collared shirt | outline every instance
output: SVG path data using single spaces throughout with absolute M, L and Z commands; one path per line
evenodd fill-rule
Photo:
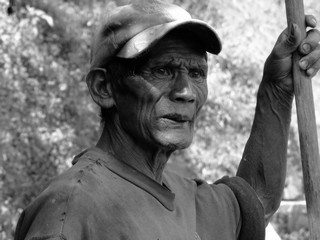
M 34 202 L 25 209 L 20 218 L 15 236 L 15 240 L 28 239 L 36 240 L 53 239 L 66 239 L 70 240 L 81 239 L 114 240 L 192 240 L 234 240 L 238 238 L 242 224 L 241 212 L 246 212 L 239 205 L 237 198 L 231 188 L 224 184 L 208 184 L 204 181 L 186 179 L 169 172 L 164 172 L 162 185 L 128 165 L 116 159 L 111 155 L 97 148 L 91 148 L 75 158 L 72 167 L 64 173 L 53 180 Z

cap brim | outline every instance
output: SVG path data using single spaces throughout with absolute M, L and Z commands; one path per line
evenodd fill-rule
M 214 29 L 206 23 L 200 20 L 190 19 L 191 20 L 176 21 L 158 25 L 149 28 L 139 33 L 128 41 L 121 49 L 118 53 L 116 57 L 125 58 L 134 58 L 140 55 L 153 46 L 162 38 L 171 31 L 175 29 L 185 29 L 193 33 L 199 40 L 199 45 L 205 48 L 206 51 L 213 54 L 217 54 L 221 51 L 222 47 L 220 39 L 218 35 Z

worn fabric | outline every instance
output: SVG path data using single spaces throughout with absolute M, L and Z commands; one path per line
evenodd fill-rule
M 247 209 L 241 209 L 235 193 L 224 182 L 210 185 L 200 180 L 189 180 L 168 172 L 164 173 L 162 185 L 158 183 L 126 164 L 117 160 L 111 155 L 93 147 L 75 158 L 73 167 L 55 179 L 51 183 L 30 206 L 25 209 L 19 220 L 16 233 L 15 240 L 58 239 L 85 239 L 122 240 L 126 239 L 135 240 L 172 240 L 197 240 L 232 240 L 237 239 L 245 223 L 250 229 L 256 228 L 256 223 L 248 221 L 243 222 L 241 216 L 247 213 L 260 215 L 263 210 L 260 202 L 254 194 L 248 198 L 248 204 L 256 207 L 253 213 Z M 249 185 L 242 183 L 243 192 L 251 194 Z M 247 236 L 246 240 L 252 239 L 259 240 L 259 238 L 251 238 Z M 241 184 L 236 184 L 238 189 Z
M 251 187 L 248 187 L 248 183 L 243 179 L 238 177 L 234 178 L 225 177 L 215 182 L 215 184 L 226 184 L 232 190 L 236 197 L 241 209 L 242 224 L 238 239 L 240 240 L 261 239 L 265 239 L 265 215 L 263 210 L 262 205 L 257 199 L 257 195 Z

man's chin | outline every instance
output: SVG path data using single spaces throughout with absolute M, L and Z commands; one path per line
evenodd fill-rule
M 174 136 L 170 135 L 165 137 L 162 136 L 162 138 L 158 139 L 158 143 L 160 144 L 162 148 L 168 151 L 174 151 L 176 150 L 188 148 L 191 145 L 192 141 L 192 136 Z

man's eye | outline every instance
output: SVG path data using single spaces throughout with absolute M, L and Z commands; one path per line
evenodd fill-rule
M 205 75 L 203 71 L 201 70 L 193 69 L 195 70 L 190 70 L 189 75 L 189 76 L 194 79 L 198 79 L 202 78 L 201 79 L 205 77 Z
M 168 77 L 172 75 L 172 72 L 170 68 L 166 67 L 160 67 L 162 68 L 157 68 L 153 70 L 154 75 L 160 78 L 163 77 L 161 78 L 165 77 Z

